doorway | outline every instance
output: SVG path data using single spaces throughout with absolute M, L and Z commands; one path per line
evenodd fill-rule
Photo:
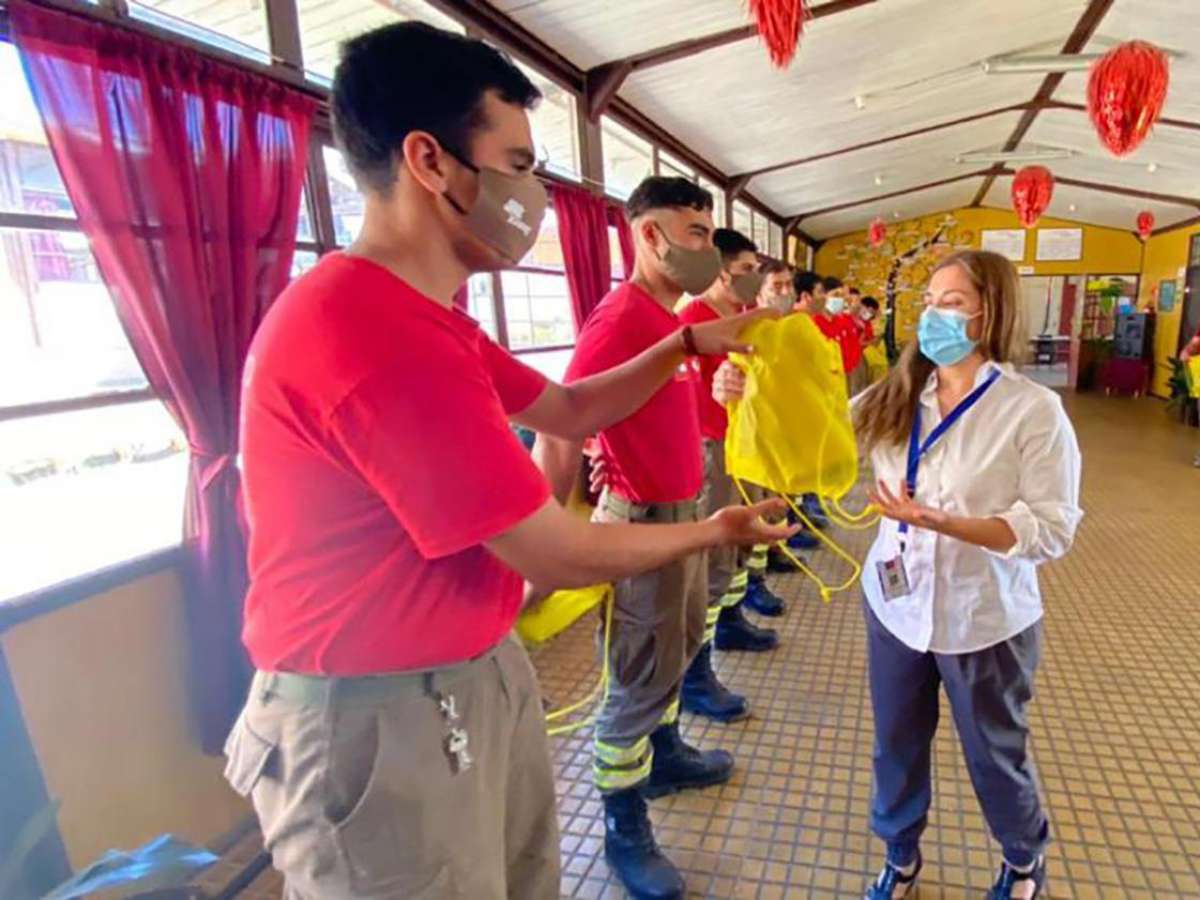
M 1073 293 L 1067 290 L 1067 279 L 1063 276 L 1022 276 L 1020 280 L 1027 339 L 1029 350 L 1029 362 L 1024 373 L 1039 383 L 1051 388 L 1066 388 L 1069 383 L 1068 357 L 1073 327 L 1073 308 L 1064 312 L 1064 300 L 1070 300 Z

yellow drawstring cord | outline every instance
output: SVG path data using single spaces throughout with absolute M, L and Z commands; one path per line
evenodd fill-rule
M 586 717 L 578 721 L 555 725 L 551 724 L 575 713 L 606 695 L 609 681 L 609 653 L 611 640 L 614 593 L 610 586 L 603 601 L 605 605 L 602 661 L 599 679 L 588 695 L 579 701 L 546 714 L 545 718 L 548 725 L 547 734 L 553 736 L 569 733 L 594 724 L 598 710 L 594 708 Z

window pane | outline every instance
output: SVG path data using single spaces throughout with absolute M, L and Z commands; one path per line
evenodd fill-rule
M 764 216 L 756 212 L 752 216 L 752 226 L 753 232 L 752 237 L 760 252 L 764 253 L 768 252 L 769 238 L 768 232 L 769 220 Z
M 677 176 L 695 180 L 696 176 L 695 170 L 689 165 L 672 156 L 664 151 L 660 150 L 659 157 L 659 174 L 666 176 Z
M 0 40 L 0 83 L 6 86 L 6 96 L 0 106 L 0 211 L 72 216 L 73 210 L 49 149 L 41 119 L 28 88 L 16 49 L 12 44 Z
M 0 566 L 0 602 L 180 542 L 182 533 L 184 489 L 187 475 L 186 441 L 160 402 L 147 402 L 0 422 L 0 547 L 4 548 L 4 565 Z
M 120 326 L 109 293 L 101 281 L 85 237 L 80 232 L 0 229 L 0 407 L 147 387 L 146 379 Z
M 519 355 L 520 361 L 534 369 L 553 381 L 562 383 L 574 352 L 573 347 L 563 350 L 559 350 L 539 352 L 524 352 Z
M 516 60 L 517 64 L 542 92 L 542 99 L 530 115 L 536 152 L 539 163 L 548 170 L 573 177 L 578 177 L 580 168 L 579 162 L 575 97 L 571 93 L 526 65 Z
M 462 34 L 465 29 L 459 23 L 438 11 L 423 0 L 388 0 L 387 4 L 369 0 L 297 0 L 304 69 L 322 79 L 331 79 L 338 59 L 339 46 L 345 41 L 369 30 L 399 21 L 416 20 L 425 22 L 436 27 Z
M 501 272 L 501 280 L 509 347 L 514 350 L 560 345 L 574 344 L 574 334 L 570 301 L 565 276 L 540 274 L 515 271 Z
M 752 237 L 752 216 L 750 208 L 739 202 L 735 201 L 733 205 L 733 229 L 738 231 L 748 237 Z
M 608 231 L 609 252 L 612 278 L 616 281 L 624 280 L 625 274 L 624 262 L 620 244 L 620 240 L 617 231 L 615 227 L 609 226 Z
M 553 208 L 548 206 L 536 242 L 533 247 L 520 263 L 521 267 L 548 268 L 563 271 L 565 267 L 557 226 L 557 218 Z
M 327 145 L 322 148 L 331 202 L 336 245 L 345 246 L 352 242 L 361 227 L 364 215 L 364 203 L 340 151 L 333 147 Z
M 266 62 L 270 60 L 270 48 L 264 2 L 232 2 L 221 0 L 131 0 L 129 7 L 132 16 L 207 43 Z
M 782 258 L 782 228 L 776 224 L 772 223 L 769 228 L 769 255 L 777 259 Z
M 488 274 L 478 274 L 471 276 L 468 282 L 468 314 L 478 322 L 482 328 L 493 340 L 497 339 L 497 333 L 492 286 L 492 277 Z
M 319 258 L 317 253 L 309 250 L 295 250 L 290 272 L 290 277 L 294 279 L 314 267 L 317 263 Z
M 627 198 L 641 181 L 652 173 L 653 157 L 651 145 L 606 116 L 601 119 L 605 190 L 615 197 Z
M 699 185 L 710 192 L 713 196 L 714 201 L 713 218 L 717 227 L 725 227 L 725 214 L 726 200 L 724 191 L 719 188 L 715 183 L 699 178 Z
M 297 241 L 314 241 L 315 239 L 310 212 L 309 197 L 306 185 L 302 187 L 296 237 Z

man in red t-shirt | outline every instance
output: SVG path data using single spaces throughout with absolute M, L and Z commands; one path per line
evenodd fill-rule
M 823 279 L 825 294 L 825 311 L 814 316 L 814 321 L 825 335 L 839 344 L 845 372 L 848 377 L 857 367 L 862 359 L 862 346 L 857 325 L 853 316 L 849 311 L 842 282 L 837 277 L 829 276 Z
M 684 885 L 676 869 L 657 848 L 643 798 L 725 782 L 732 772 L 733 757 L 721 750 L 702 752 L 683 743 L 679 730 L 680 687 L 683 675 L 703 643 L 707 600 L 704 554 L 693 554 L 637 576 L 617 580 L 608 659 L 610 682 L 594 733 L 594 777 L 605 804 L 607 862 L 634 897 L 683 897 Z M 627 362 L 655 341 L 678 330 L 681 320 L 672 312 L 683 293 L 700 294 L 712 285 L 722 266 L 712 242 L 712 194 L 684 178 L 649 177 L 635 189 L 626 206 L 637 253 L 632 278 L 609 293 L 591 314 L 580 334 L 566 378 L 570 382 Z M 599 442 L 606 469 L 606 483 L 594 517 L 602 523 L 695 521 L 703 477 L 701 429 L 695 394 L 695 370 L 689 363 L 632 416 L 599 431 Z M 579 470 L 580 443 L 540 436 L 535 451 L 558 497 L 569 496 Z M 758 311 L 685 326 L 684 333 L 770 313 Z M 701 349 L 695 356 L 721 355 Z
M 762 540 L 761 509 L 730 509 L 705 521 L 657 529 L 594 526 L 566 513 L 509 426 L 511 421 L 537 431 L 577 438 L 626 417 L 668 383 L 690 353 L 737 348 L 738 320 L 667 332 L 626 364 L 563 389 L 513 359 L 452 304 L 470 273 L 511 267 L 533 246 L 546 204 L 526 113 L 539 91 L 513 63 L 489 45 L 416 23 L 401 23 L 363 34 L 344 45 L 333 86 L 334 131 L 365 198 L 363 230 L 346 252 L 331 254 L 279 296 L 252 342 L 244 373 L 241 432 L 251 583 L 246 601 L 244 639 L 257 672 L 244 710 L 227 743 L 227 777 L 237 792 L 252 798 L 273 863 L 285 876 L 285 894 L 295 898 L 403 897 L 556 898 L 559 893 L 559 848 L 543 707 L 529 659 L 509 634 L 521 602 L 522 579 L 547 587 L 588 585 L 655 568 L 718 544 Z
M 684 675 L 681 691 L 681 703 L 683 710 L 722 721 L 733 721 L 749 715 L 748 700 L 722 686 L 711 665 L 711 649 L 761 651 L 771 650 L 779 643 L 775 630 L 759 628 L 747 619 L 741 607 L 747 592 L 748 573 L 738 548 L 715 548 L 707 554 L 708 603 L 704 643 Z M 713 243 L 721 256 L 722 266 L 719 276 L 702 296 L 691 301 L 678 313 L 682 322 L 697 324 L 735 316 L 746 306 L 754 305 L 764 277 L 758 270 L 757 248 L 753 241 L 735 230 L 718 228 L 713 232 Z M 737 488 L 725 469 L 726 408 L 712 398 L 714 373 L 727 358 L 725 354 L 700 356 L 696 361 L 698 377 L 694 382 L 703 444 L 704 480 L 700 503 L 702 510 L 722 508 L 740 500 Z

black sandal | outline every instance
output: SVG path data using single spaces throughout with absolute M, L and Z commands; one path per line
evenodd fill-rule
M 1013 900 L 1013 891 L 1017 884 L 1024 882 L 1033 881 L 1034 887 L 1032 898 L 1042 897 L 1046 883 L 1046 861 L 1043 855 L 1037 862 L 1031 871 L 1023 873 L 1016 870 L 1006 862 L 1003 863 L 997 880 L 986 896 L 988 900 Z
M 910 875 L 904 875 L 899 868 L 888 861 L 879 877 L 867 890 L 864 896 L 864 900 L 891 900 L 895 897 L 903 898 L 908 896 L 916 886 L 916 882 L 923 867 L 923 860 L 919 852 L 915 867 Z M 896 889 L 903 887 L 903 892 L 898 895 L 895 894 Z

